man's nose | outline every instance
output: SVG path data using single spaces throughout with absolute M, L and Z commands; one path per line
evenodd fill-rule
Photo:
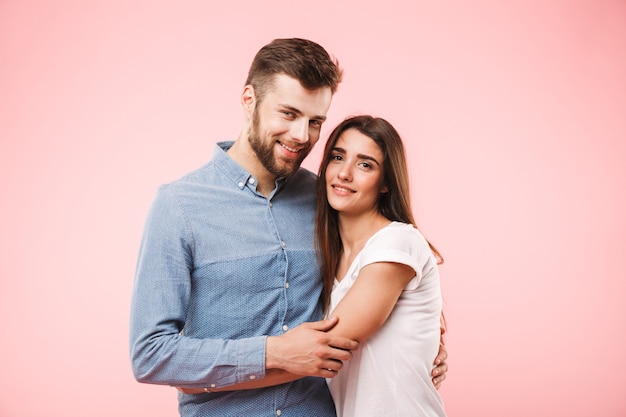
M 309 141 L 309 121 L 303 118 L 297 120 L 293 122 L 290 132 L 292 139 L 296 141 L 301 143 L 305 143 Z

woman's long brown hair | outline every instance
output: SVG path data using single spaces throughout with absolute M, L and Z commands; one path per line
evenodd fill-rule
M 371 138 L 381 148 L 383 155 L 383 183 L 389 191 L 381 194 L 378 203 L 378 211 L 390 220 L 411 224 L 417 228 L 412 212 L 410 195 L 409 178 L 405 149 L 399 134 L 393 126 L 384 119 L 367 115 L 360 115 L 345 119 L 331 133 L 325 147 L 318 175 L 316 225 L 316 241 L 323 282 L 322 302 L 324 310 L 324 315 L 328 313 L 332 289 L 342 250 L 342 242 L 339 234 L 338 219 L 338 212 L 328 205 L 325 178 L 326 170 L 339 137 L 348 129 L 354 129 Z M 439 264 L 443 263 L 443 258 L 435 247 L 428 243 Z

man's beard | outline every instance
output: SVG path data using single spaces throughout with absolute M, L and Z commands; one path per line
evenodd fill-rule
M 311 149 L 305 149 L 301 150 L 297 159 L 291 160 L 291 163 L 279 161 L 275 156 L 274 151 L 275 142 L 264 143 L 259 134 L 259 126 L 260 122 L 257 110 L 255 108 L 252 118 L 252 124 L 249 129 L 248 134 L 248 140 L 251 147 L 260 161 L 267 171 L 277 177 L 275 178 L 287 177 L 295 173 L 300 166 L 303 160 L 308 154 Z

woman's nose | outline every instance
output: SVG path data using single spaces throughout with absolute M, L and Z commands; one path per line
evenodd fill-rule
M 344 181 L 351 181 L 352 176 L 351 171 L 348 166 L 344 165 L 339 171 L 338 174 L 338 178 Z

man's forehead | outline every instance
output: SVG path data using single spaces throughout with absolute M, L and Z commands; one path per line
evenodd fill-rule
M 265 98 L 280 106 L 302 114 L 306 113 L 317 118 L 325 119 L 332 97 L 330 87 L 324 87 L 317 89 L 305 89 L 297 79 L 283 74 L 282 76 L 277 77 L 274 83 L 274 88 L 268 92 Z

